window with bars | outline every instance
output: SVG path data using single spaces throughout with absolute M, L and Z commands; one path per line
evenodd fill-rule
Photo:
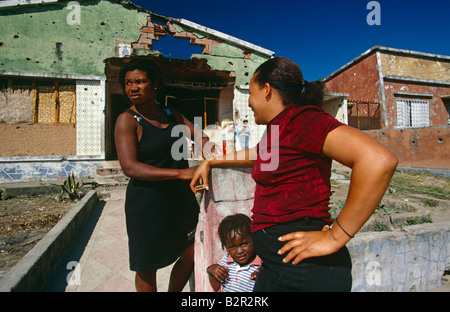
M 399 99 L 397 102 L 397 122 L 396 127 L 400 128 L 411 127 L 428 127 L 430 123 L 429 120 L 429 101 Z
M 380 106 L 379 102 L 350 99 L 349 98 L 347 107 L 348 125 L 361 130 L 365 130 L 380 129 Z

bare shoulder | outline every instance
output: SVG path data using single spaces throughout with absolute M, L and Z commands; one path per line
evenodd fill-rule
M 116 129 L 122 129 L 120 130 L 128 129 L 132 130 L 131 129 L 135 130 L 138 124 L 135 119 L 135 116 L 128 112 L 122 112 L 118 117 L 115 125 Z

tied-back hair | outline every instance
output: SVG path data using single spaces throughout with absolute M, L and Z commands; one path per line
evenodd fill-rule
M 139 58 L 135 58 L 125 65 L 120 71 L 118 76 L 118 80 L 121 86 L 123 91 L 125 91 L 125 77 L 127 72 L 135 70 L 140 70 L 146 72 L 147 76 L 153 83 L 153 84 L 156 89 L 156 100 L 161 103 L 165 102 L 164 101 L 164 90 L 163 79 L 161 71 L 157 64 L 151 60 Z
M 307 82 L 303 78 L 302 72 L 297 64 L 290 60 L 284 57 L 275 57 L 265 62 L 258 67 L 255 72 L 254 81 L 258 83 L 262 87 L 265 83 L 269 83 L 274 88 L 279 91 L 282 97 L 284 105 L 295 105 L 299 106 L 310 105 L 321 106 L 323 101 L 324 89 L 324 83 L 320 81 Z
M 251 235 L 251 228 L 250 230 L 251 223 L 251 219 L 247 215 L 241 214 L 233 214 L 235 215 L 230 215 L 224 218 L 219 225 L 218 232 L 222 246 L 222 248 L 226 247 L 227 242 L 231 242 L 235 238 L 236 234 L 243 236 L 247 235 Z

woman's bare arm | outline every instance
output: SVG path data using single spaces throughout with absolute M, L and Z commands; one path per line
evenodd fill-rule
M 138 125 L 132 114 L 124 113 L 118 117 L 115 128 L 115 142 L 120 165 L 123 171 L 126 176 L 146 181 L 155 181 L 177 179 L 187 180 L 191 179 L 195 168 L 181 169 L 172 169 L 160 168 L 145 164 L 138 160 L 138 152 L 137 147 L 138 143 L 137 130 Z
M 285 258 L 286 263 L 292 260 L 297 263 L 306 258 L 327 255 L 335 252 L 344 246 L 350 239 L 364 224 L 376 208 L 384 195 L 398 162 L 394 155 L 383 146 L 364 133 L 351 127 L 343 125 L 330 132 L 324 142 L 323 153 L 327 156 L 351 168 L 352 172 L 349 190 L 345 204 L 338 217 L 339 225 L 334 225 L 330 231 L 316 232 L 301 232 L 291 233 L 280 237 L 280 241 L 290 241 L 278 252 L 282 254 L 289 253 Z

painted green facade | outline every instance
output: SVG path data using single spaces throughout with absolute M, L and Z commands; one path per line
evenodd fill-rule
M 147 25 L 148 12 L 140 12 L 132 7 L 128 8 L 113 1 L 80 1 L 78 8 L 70 6 L 69 2 L 58 2 L 53 4 L 22 6 L 4 8 L 0 9 L 0 70 L 4 71 L 38 73 L 103 76 L 105 68 L 104 60 L 115 56 L 115 40 L 138 41 L 141 33 L 141 28 Z M 213 55 L 192 55 L 196 57 L 208 59 L 208 63 L 213 69 L 231 71 L 236 73 L 236 85 L 248 84 L 252 74 L 257 66 L 270 57 L 254 52 L 249 59 L 245 58 L 241 48 L 226 41 L 213 47 Z M 209 35 L 180 26 L 177 29 L 193 32 L 199 38 Z M 140 55 L 154 54 L 158 51 L 140 50 L 135 50 L 133 54 Z M 188 45 L 189 41 L 180 38 Z M 162 36 L 160 40 L 166 39 Z
M 57 3 L 49 5 L 25 6 L 14 8 L 4 8 L 0 10 L 0 70 L 19 72 L 86 75 L 92 75 L 103 76 L 105 65 L 103 61 L 115 55 L 114 46 L 114 40 L 131 40 L 136 41 L 140 35 L 140 30 L 147 22 L 147 14 L 133 9 L 129 9 L 119 4 L 108 1 L 90 1 L 88 2 L 79 2 L 79 26 L 75 22 L 76 7 L 69 7 L 67 2 Z

